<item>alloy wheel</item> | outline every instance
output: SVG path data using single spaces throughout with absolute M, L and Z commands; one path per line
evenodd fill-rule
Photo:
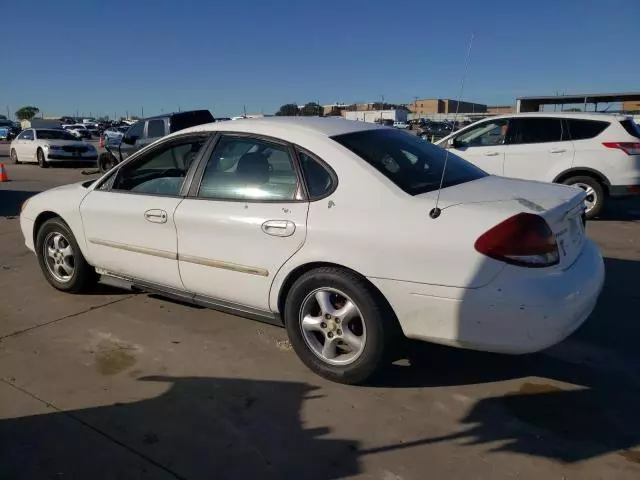
M 598 195 L 594 188 L 586 183 L 581 183 L 579 182 L 574 184 L 574 186 L 578 187 L 585 191 L 587 196 L 585 199 L 586 212 L 591 211 L 596 205 L 598 201 Z
M 48 271 L 56 280 L 62 283 L 68 283 L 72 278 L 75 271 L 75 258 L 72 246 L 68 239 L 61 232 L 52 232 L 48 234 L 43 243 L 43 256 L 45 260 Z
M 325 287 L 317 289 L 309 293 L 302 303 L 299 316 L 300 328 L 305 342 L 311 351 L 324 362 L 333 365 L 347 365 L 353 363 L 361 356 L 366 344 L 366 326 L 362 315 L 355 302 L 344 293 L 337 289 Z

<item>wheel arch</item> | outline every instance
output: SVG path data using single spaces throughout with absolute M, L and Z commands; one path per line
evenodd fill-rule
M 42 212 L 38 215 L 34 221 L 34 224 L 32 233 L 33 241 L 33 245 L 36 245 L 37 237 L 39 231 L 43 224 L 47 221 L 53 218 L 60 218 L 65 224 L 69 225 L 62 216 L 55 212 L 47 210 Z
M 611 184 L 607 177 L 603 174 L 597 170 L 586 167 L 576 167 L 564 171 L 556 176 L 552 183 L 562 183 L 569 178 L 577 176 L 584 176 L 591 177 L 599 181 L 604 187 L 606 192 L 608 193 L 608 190 Z
M 281 315 L 281 319 L 283 323 L 285 322 L 283 313 L 286 299 L 291 288 L 297 279 L 304 274 L 312 270 L 323 267 L 331 267 L 346 270 L 359 277 L 367 284 L 378 298 L 393 315 L 397 325 L 400 326 L 394 311 L 391 305 L 379 288 L 370 281 L 364 275 L 353 269 L 337 263 L 322 261 L 312 261 L 300 265 L 296 267 L 287 274 L 277 293 L 277 310 Z

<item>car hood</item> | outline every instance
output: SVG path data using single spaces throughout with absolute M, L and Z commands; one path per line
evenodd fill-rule
M 91 145 L 86 142 L 74 140 L 41 140 L 39 141 L 45 144 L 60 146 L 86 146 L 84 147 Z

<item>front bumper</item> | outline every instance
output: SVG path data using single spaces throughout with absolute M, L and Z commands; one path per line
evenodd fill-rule
M 60 153 L 47 153 L 46 158 L 48 162 L 58 162 L 63 161 L 72 162 L 95 161 L 98 157 L 97 152 L 87 152 L 80 155 L 75 155 L 72 153 Z
M 487 286 L 475 289 L 446 287 L 380 279 L 370 279 L 390 302 L 406 337 L 464 348 L 501 353 L 520 354 L 538 351 L 560 342 L 576 330 L 588 317 L 594 309 L 605 279 L 604 263 L 601 254 L 593 242 L 586 240 L 582 252 L 576 261 L 566 270 L 550 269 L 547 273 L 536 269 L 524 270 L 520 267 L 505 266 L 504 270 Z

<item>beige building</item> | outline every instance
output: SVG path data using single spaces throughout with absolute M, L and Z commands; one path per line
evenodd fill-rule
M 409 111 L 418 115 L 446 114 L 459 113 L 483 113 L 487 111 L 487 105 L 463 101 L 459 102 L 455 100 L 447 99 L 421 99 L 407 105 Z
M 486 113 L 497 115 L 510 114 L 515 112 L 515 107 L 511 105 L 496 105 L 492 106 L 487 106 Z
M 622 103 L 622 110 L 626 112 L 640 112 L 640 101 L 626 101 Z

